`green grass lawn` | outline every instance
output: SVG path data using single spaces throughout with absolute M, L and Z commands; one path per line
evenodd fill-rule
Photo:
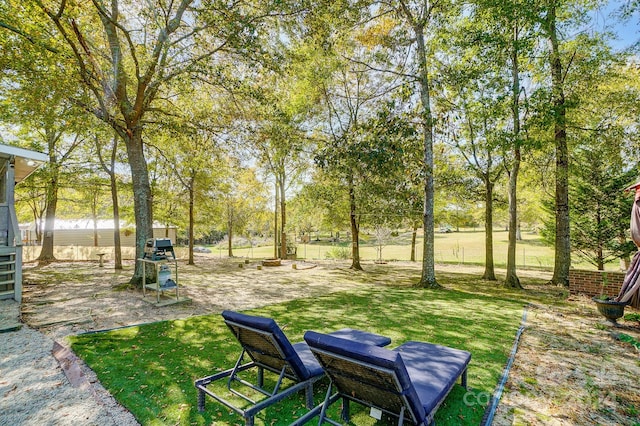
M 436 232 L 434 239 L 435 259 L 436 263 L 447 263 L 485 265 L 485 234 L 483 230 L 464 229 L 459 232 L 443 233 Z M 554 248 L 543 243 L 538 234 L 523 231 L 522 238 L 516 245 L 516 264 L 518 268 L 537 268 L 551 270 L 554 265 Z M 297 257 L 310 260 L 327 258 L 327 253 L 338 247 L 350 249 L 351 242 L 343 237 L 340 243 L 329 243 L 326 238 L 306 244 L 297 243 Z M 382 259 L 387 260 L 410 260 L 411 233 L 402 233 L 398 236 L 391 238 L 382 249 Z M 508 233 L 504 230 L 494 230 L 494 262 L 497 267 L 506 267 L 507 259 Z M 273 246 L 260 246 L 251 248 L 243 247 L 234 249 L 234 256 L 257 258 L 273 257 Z M 374 236 L 364 234 L 361 239 L 360 254 L 362 260 L 376 260 L 378 255 Z M 574 254 L 571 265 L 576 268 L 596 269 Z M 422 259 L 422 235 L 419 231 L 416 246 L 416 259 Z M 213 256 L 226 256 L 226 246 L 212 247 Z M 606 266 L 608 270 L 619 270 L 619 262 L 612 262 Z
M 306 329 L 327 332 L 345 327 L 357 328 L 392 337 L 392 348 L 409 340 L 427 341 L 466 350 L 472 353 L 468 379 L 471 394 L 466 397 L 464 389 L 457 385 L 438 412 L 436 420 L 439 425 L 479 424 L 488 402 L 488 395 L 493 392 L 503 369 L 522 315 L 523 302 L 502 294 L 498 287 L 494 291 L 478 278 L 460 275 L 446 275 L 439 279 L 449 290 L 430 290 L 413 288 L 390 272 L 386 282 L 394 285 L 365 285 L 357 291 L 337 293 L 314 299 L 303 299 L 253 310 L 248 313 L 272 317 L 278 322 L 292 342 L 300 341 Z M 126 328 L 112 331 L 71 337 L 72 348 L 95 371 L 102 384 L 144 425 L 231 425 L 242 424 L 242 418 L 209 398 L 205 413 L 197 412 L 197 393 L 193 384 L 194 380 L 233 367 L 241 348 L 224 324 L 220 315 L 212 315 Z M 305 413 L 304 398 L 301 394 L 285 400 L 262 412 L 256 418 L 256 425 L 274 425 L 287 424 Z M 354 404 L 352 424 L 376 424 Z M 317 403 L 323 399 L 326 383 L 316 388 L 315 398 Z M 472 293 L 473 289 L 480 288 L 491 294 Z

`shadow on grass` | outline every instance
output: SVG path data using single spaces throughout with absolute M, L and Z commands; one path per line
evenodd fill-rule
M 471 394 L 467 395 L 462 387 L 456 386 L 436 415 L 436 423 L 445 425 L 480 424 L 488 400 L 485 396 L 493 392 L 504 366 L 522 315 L 522 293 L 494 291 L 487 287 L 482 292 L 476 291 L 486 283 L 468 275 L 461 276 L 450 274 L 440 279 L 449 290 L 429 290 L 410 287 L 415 281 L 415 270 L 398 268 L 390 275 L 388 270 L 381 268 L 362 274 L 345 271 L 349 279 L 369 284 L 356 291 L 337 293 L 311 299 L 301 299 L 248 311 L 254 314 L 275 318 L 292 342 L 300 341 L 306 329 L 327 332 L 345 327 L 356 328 L 392 337 L 392 348 L 409 340 L 427 341 L 466 350 L 472 353 L 468 379 Z M 144 425 L 176 424 L 193 425 L 215 424 L 228 425 L 242 424 L 242 418 L 209 399 L 204 414 L 197 411 L 197 393 L 193 384 L 194 380 L 232 367 L 242 350 L 224 324 L 220 315 L 209 315 L 72 337 L 72 347 L 97 374 L 102 384 Z M 260 413 L 256 418 L 256 425 L 287 424 L 305 413 L 303 395 L 296 395 Z M 353 424 L 376 424 L 364 411 L 353 406 Z M 315 397 L 317 404 L 324 397 L 325 384 L 318 387 Z M 392 278 L 394 286 L 384 285 Z

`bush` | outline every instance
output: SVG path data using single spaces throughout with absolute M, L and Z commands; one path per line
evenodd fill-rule
M 333 247 L 327 251 L 325 255 L 326 259 L 346 260 L 350 258 L 351 254 L 349 248 L 345 247 Z

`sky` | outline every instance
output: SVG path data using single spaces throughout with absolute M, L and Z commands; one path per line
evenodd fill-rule
M 622 50 L 631 46 L 640 40 L 640 21 L 638 12 L 622 23 L 618 13 L 620 9 L 628 1 L 624 0 L 610 0 L 608 4 L 593 14 L 593 29 L 597 31 L 609 30 L 615 33 L 617 39 L 610 41 L 611 46 L 616 50 Z

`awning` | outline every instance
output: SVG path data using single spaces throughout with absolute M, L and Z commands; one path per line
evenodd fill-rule
M 48 162 L 48 156 L 42 153 L 25 149 L 7 145 L 0 144 L 0 158 L 8 159 L 14 156 L 15 160 L 14 166 L 15 182 L 18 183 L 26 178 L 45 162 Z

